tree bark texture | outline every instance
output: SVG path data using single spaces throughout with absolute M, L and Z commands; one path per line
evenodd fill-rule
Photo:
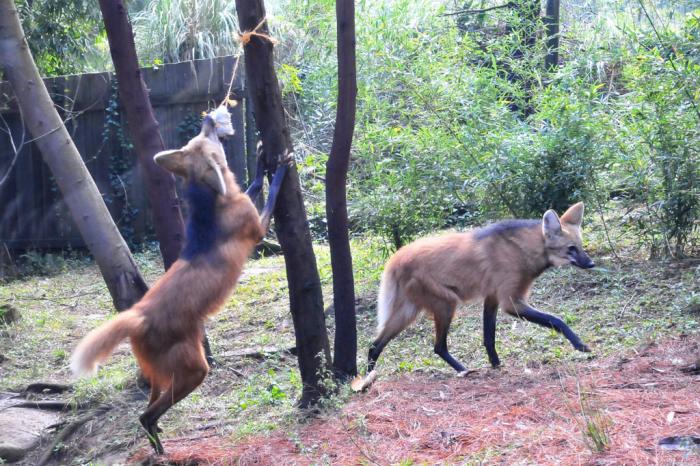
M 275 229 L 284 253 L 290 300 L 290 308 L 294 324 L 298 359 L 303 386 L 302 396 L 299 405 L 306 408 L 317 403 L 325 392 L 323 378 L 330 365 L 330 351 L 324 316 L 322 291 L 296 167 L 292 166 L 289 170 L 280 189 L 280 194 L 274 211 Z M 273 65 L 273 45 L 268 39 L 253 34 L 244 46 L 246 76 L 253 105 L 254 116 L 263 145 L 267 169 L 271 170 L 277 163 L 280 155 L 294 150 L 284 114 L 280 90 Z M 267 23 L 260 23 L 266 16 L 263 0 L 236 0 L 240 29 L 245 32 L 257 30 L 259 34 L 269 34 Z
M 138 160 L 143 171 L 152 213 L 155 233 L 160 245 L 160 249 L 166 271 L 177 259 L 184 241 L 184 226 L 173 175 L 156 165 L 152 157 L 165 148 L 139 67 L 132 30 L 128 16 L 128 12 L 122 0 L 99 0 L 118 84 L 119 98 L 125 111 L 129 133 L 133 141 Z
M 560 0 L 547 0 L 545 22 L 546 27 L 547 47 L 548 51 L 545 60 L 545 70 L 553 70 L 558 66 L 559 50 L 560 15 Z
M 338 72 L 338 94 L 336 120 L 332 145 L 326 168 L 326 211 L 333 280 L 334 305 L 336 324 L 334 347 L 334 370 L 337 377 L 341 379 L 351 378 L 357 375 L 357 340 L 354 283 L 348 224 L 346 185 L 355 120 L 357 87 L 356 78 L 356 47 L 354 13 L 354 0 L 336 0 Z
M 117 310 L 123 310 L 130 307 L 143 296 L 147 287 L 137 268 L 129 250 L 112 219 L 101 196 L 78 151 L 57 112 L 37 69 L 28 47 L 15 4 L 12 0 L 0 0 L 0 63 L 17 99 L 25 124 L 40 150 L 44 161 L 49 167 L 86 245 L 95 259 L 104 278 Z

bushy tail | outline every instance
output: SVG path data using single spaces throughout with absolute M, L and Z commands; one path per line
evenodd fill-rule
M 395 334 L 408 326 L 416 317 L 419 311 L 416 305 L 409 301 L 392 272 L 388 267 L 383 273 L 378 296 L 377 311 L 377 335 L 383 335 L 384 333 Z
M 94 330 L 81 340 L 71 357 L 70 366 L 74 375 L 79 376 L 89 375 L 96 371 L 98 363 L 107 358 L 118 344 L 141 326 L 143 319 L 141 315 L 134 310 L 128 310 L 119 314 L 113 319 Z

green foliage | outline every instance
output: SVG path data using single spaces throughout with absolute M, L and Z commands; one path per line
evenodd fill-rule
M 660 42 L 637 6 L 628 3 L 591 1 L 565 7 L 559 67 L 551 72 L 544 71 L 543 24 L 525 8 L 533 2 L 480 15 L 442 16 L 453 2 L 384 0 L 357 4 L 358 80 L 358 106 L 349 185 L 349 207 L 353 231 L 378 233 L 395 248 L 420 235 L 445 227 L 463 228 L 496 217 L 539 217 L 548 207 L 561 211 L 581 199 L 595 206 L 605 206 L 611 198 L 624 198 L 633 210 L 633 224 L 652 254 L 684 255 L 695 236 L 699 213 L 698 164 L 698 83 L 697 14 L 680 15 L 692 2 L 657 7 L 654 18 L 668 18 Z M 309 210 L 321 214 L 323 161 L 331 143 L 337 85 L 332 2 L 291 2 L 285 12 L 285 37 L 298 45 L 286 44 L 283 65 L 295 71 L 293 120 L 301 143 L 299 153 L 305 160 L 304 187 L 312 195 Z M 482 2 L 485 7 L 498 2 Z
M 582 387 L 579 380 L 577 379 L 578 412 L 575 416 L 576 421 L 582 434 L 583 440 L 592 453 L 601 453 L 606 451 L 610 445 L 610 439 L 609 432 L 612 425 L 612 420 L 600 406 L 600 401 L 595 397 L 595 393 L 593 389 L 589 387 Z
M 179 143 L 183 146 L 190 140 L 200 133 L 202 124 L 202 117 L 195 113 L 193 113 L 185 117 L 178 125 L 176 130 L 177 132 Z
M 677 33 L 668 32 L 660 38 L 650 34 L 641 38 L 640 45 L 624 71 L 625 85 L 633 90 L 626 101 L 627 107 L 618 126 L 625 138 L 619 144 L 633 173 L 632 186 L 640 195 L 635 200 L 643 202 L 643 209 L 634 217 L 636 229 L 646 237 L 653 255 L 668 255 L 682 257 L 700 218 L 700 114 L 698 110 L 700 81 L 700 51 L 697 47 L 700 37 L 700 12 L 689 16 L 683 28 Z M 674 51 L 664 44 L 674 44 Z
M 538 130 L 525 133 L 517 132 L 514 139 L 504 139 L 500 149 L 500 172 L 505 175 L 494 183 L 517 215 L 523 217 L 538 217 L 546 210 L 551 208 L 561 213 L 574 203 L 583 199 L 590 199 L 597 183 L 597 176 L 604 167 L 609 155 L 605 140 L 599 136 L 604 131 L 605 119 L 601 117 L 600 85 L 588 83 L 570 74 L 572 70 L 563 70 L 557 80 L 540 92 L 535 112 L 529 123 Z
M 131 16 L 139 59 L 145 66 L 160 60 L 167 63 L 229 55 L 237 52 L 238 25 L 234 2 L 223 0 L 152 0 L 141 10 Z
M 129 187 L 133 186 L 135 158 L 133 154 L 133 144 L 125 131 L 118 102 L 118 87 L 116 78 L 111 82 L 112 87 L 109 101 L 105 109 L 105 121 L 102 136 L 102 147 L 110 147 L 109 164 L 109 171 L 108 175 L 112 192 L 104 196 L 105 202 L 113 205 L 112 214 L 115 218 L 115 223 L 131 250 L 138 249 L 142 246 L 143 238 L 137 238 L 134 223 L 139 212 L 137 208 L 130 204 L 128 194 Z
M 244 411 L 255 406 L 264 406 L 277 405 L 287 400 L 288 396 L 286 392 L 280 387 L 276 381 L 276 373 L 274 369 L 268 369 L 267 375 L 255 375 L 255 383 L 250 384 L 246 388 L 240 395 L 240 399 L 237 406 L 234 407 L 235 410 Z
M 16 3 L 31 52 L 42 76 L 53 76 L 91 71 L 100 71 L 109 66 L 108 46 L 99 10 L 93 0 L 17 0 Z
M 51 275 L 62 272 L 65 268 L 65 260 L 62 254 L 42 254 L 40 251 L 30 250 L 21 254 L 19 267 L 21 271 L 19 275 L 30 275 L 34 274 L 39 275 Z
M 497 217 L 539 217 L 546 208 L 562 211 L 581 199 L 603 211 L 611 200 L 623 200 L 629 212 L 624 220 L 651 255 L 681 257 L 697 253 L 700 212 L 700 110 L 700 14 L 697 0 L 636 2 L 589 0 L 562 5 L 560 67 L 549 72 L 543 65 L 547 52 L 542 21 L 533 13 L 539 2 L 518 0 L 515 6 L 481 14 L 441 15 L 457 7 L 451 0 L 380 0 L 356 2 L 358 105 L 348 192 L 351 226 L 354 234 L 379 234 L 391 250 L 417 237 L 441 228 L 465 228 Z M 325 239 L 324 171 L 334 129 L 337 86 L 335 1 L 267 1 L 268 26 L 279 43 L 275 47 L 278 72 L 297 147 L 307 210 L 315 238 Z M 233 3 L 220 0 L 149 0 L 129 3 L 141 63 L 146 65 L 238 53 L 238 27 Z M 33 53 L 45 74 L 83 71 L 109 59 L 98 10 L 86 0 L 18 2 Z M 463 8 L 481 8 L 503 4 L 495 1 L 465 2 Z M 194 130 L 194 119 L 180 126 L 183 138 Z

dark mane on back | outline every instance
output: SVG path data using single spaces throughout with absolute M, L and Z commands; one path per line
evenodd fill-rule
M 528 220 L 513 219 L 509 220 L 505 220 L 497 222 L 476 230 L 473 237 L 478 240 L 493 236 L 497 236 L 509 234 L 517 230 L 525 228 L 530 228 L 540 224 L 540 220 Z
M 189 212 L 189 216 L 186 227 L 186 232 L 185 245 L 181 253 L 181 257 L 185 259 L 190 260 L 197 256 L 205 253 L 209 251 L 215 246 L 217 237 L 216 210 L 216 194 L 210 187 L 194 182 L 189 182 L 186 188 L 185 195 L 188 202 Z

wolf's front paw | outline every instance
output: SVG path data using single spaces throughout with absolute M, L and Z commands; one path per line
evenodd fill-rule
M 294 152 L 291 152 L 287 150 L 282 154 L 280 154 L 278 158 L 278 162 L 280 165 L 285 164 L 290 167 L 293 165 L 294 161 Z
M 585 344 L 581 343 L 577 345 L 576 344 L 575 349 L 581 352 L 590 353 L 591 351 L 591 349 Z

